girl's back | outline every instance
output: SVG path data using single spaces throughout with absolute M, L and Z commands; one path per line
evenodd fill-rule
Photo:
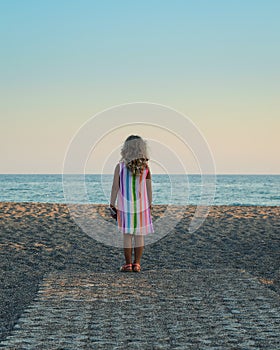
M 149 167 L 147 165 L 138 176 L 130 170 L 126 165 L 124 161 L 119 162 L 119 172 L 120 186 L 118 196 L 118 228 L 124 233 L 145 234 L 153 232 L 152 220 L 151 219 L 150 207 L 147 190 L 146 181 L 151 179 Z

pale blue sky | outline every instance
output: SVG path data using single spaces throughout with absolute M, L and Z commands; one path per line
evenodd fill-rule
M 280 173 L 278 133 L 280 129 L 279 102 L 280 82 L 280 2 L 276 0 L 193 1 L 183 0 L 106 1 L 0 0 L 1 76 L 0 82 L 1 106 L 0 152 L 1 156 L 0 173 L 61 173 L 65 153 L 72 136 L 86 120 L 96 113 L 111 106 L 129 102 L 144 101 L 164 104 L 184 113 L 190 117 L 206 137 L 214 156 L 218 173 Z

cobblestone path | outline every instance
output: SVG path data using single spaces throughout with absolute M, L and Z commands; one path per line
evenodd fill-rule
M 106 350 L 153 349 L 200 349 L 204 350 L 225 349 L 264 349 L 275 350 L 280 349 L 280 296 L 264 286 L 255 278 L 244 272 L 237 270 L 211 270 L 177 270 L 147 271 L 139 273 L 67 273 L 57 272 L 46 275 L 40 286 L 37 296 L 21 316 L 9 337 L 0 343 L 0 348 L 11 349 L 102 349 Z

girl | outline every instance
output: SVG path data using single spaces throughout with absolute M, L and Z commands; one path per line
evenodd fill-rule
M 110 207 L 116 214 L 117 223 L 119 231 L 123 233 L 124 239 L 124 248 L 125 264 L 121 267 L 121 271 L 126 272 L 134 271 L 135 272 L 140 272 L 141 268 L 140 264 L 144 246 L 144 235 L 150 233 L 154 232 L 151 216 L 152 190 L 151 181 L 151 173 L 148 164 L 147 148 L 146 143 L 140 136 L 134 135 L 130 135 L 125 141 L 121 151 L 121 160 L 117 165 L 115 169 L 110 202 Z M 132 265 L 132 237 L 134 237 L 134 261 Z M 115 207 L 116 197 L 117 199 L 117 210 Z

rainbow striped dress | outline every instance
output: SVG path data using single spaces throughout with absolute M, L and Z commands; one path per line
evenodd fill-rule
M 118 208 L 117 223 L 119 231 L 123 233 L 142 235 L 154 232 L 151 216 L 148 199 L 146 184 L 146 179 L 149 172 L 148 168 L 144 169 L 141 175 L 133 175 L 126 166 L 124 162 L 120 162 L 120 171 L 119 175 L 120 179 L 120 186 L 118 194 Z

